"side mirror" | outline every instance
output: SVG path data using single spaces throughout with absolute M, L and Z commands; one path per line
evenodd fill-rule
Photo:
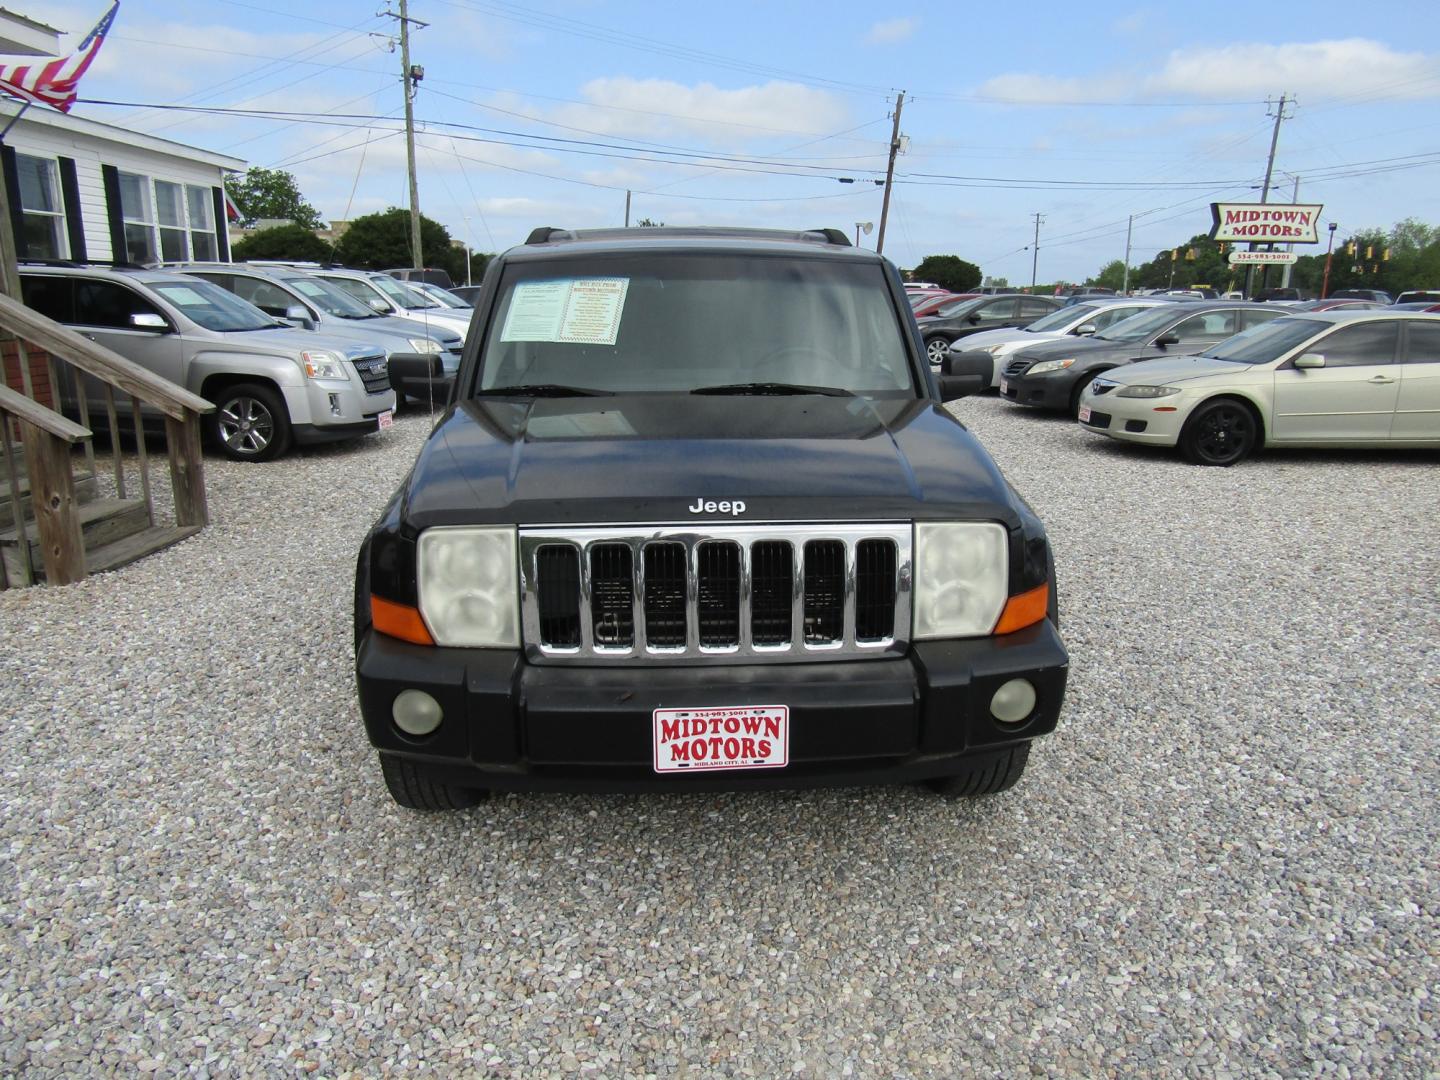
M 1171 345 L 1175 345 L 1179 344 L 1179 339 L 1177 335 L 1172 332 L 1168 332 L 1155 340 L 1153 344 L 1158 347 L 1165 348 Z
M 973 325 L 978 324 L 981 320 L 981 315 L 978 313 L 971 313 L 966 320 L 969 324 Z
M 981 393 L 988 385 L 988 379 L 979 374 L 955 375 L 942 374 L 938 379 L 942 402 L 946 402 Z
M 170 325 L 162 316 L 152 313 L 137 313 L 130 316 L 130 326 L 136 329 L 150 330 L 162 333 L 170 332 Z
M 293 304 L 286 309 L 282 320 L 291 325 L 308 330 L 313 330 L 317 329 L 318 324 L 311 316 L 309 311 L 303 305 Z
M 382 314 L 389 314 L 390 308 L 386 301 L 378 297 L 373 297 L 368 302 L 369 306 L 374 310 Z
M 1313 353 L 1306 353 L 1301 355 L 1294 360 L 1294 367 L 1298 369 L 1314 369 L 1323 368 L 1326 362 L 1323 354 Z
M 1095 334 L 1098 328 L 1094 322 L 1086 322 L 1075 328 L 1072 333 L 1077 336 L 1089 336 Z

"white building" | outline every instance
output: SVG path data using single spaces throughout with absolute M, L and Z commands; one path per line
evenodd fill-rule
M 39 106 L 30 106 L 5 136 L 0 155 L 19 259 L 147 263 L 158 261 L 230 259 L 222 181 L 227 173 L 244 171 L 245 161 Z M 21 102 L 0 98 L 0 129 L 16 114 Z

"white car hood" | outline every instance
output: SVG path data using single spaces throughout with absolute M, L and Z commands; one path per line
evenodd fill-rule
M 1101 379 L 1123 385 L 1172 385 L 1211 376 L 1249 371 L 1253 365 L 1224 361 L 1201 356 L 1176 356 L 1142 360 L 1102 374 Z
M 1033 332 L 1008 328 L 1000 328 L 968 336 L 959 340 L 956 345 L 966 350 L 1002 344 L 1025 344 L 1067 336 L 1062 332 Z

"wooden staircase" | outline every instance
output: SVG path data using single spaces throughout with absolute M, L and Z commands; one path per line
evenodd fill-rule
M 208 522 L 198 421 L 213 405 L 0 294 L 0 335 L 6 335 L 0 393 L 0 589 L 37 583 L 68 584 L 92 573 L 115 569 L 198 533 Z M 144 416 L 163 418 L 173 506 L 172 521 L 157 520 Z M 99 472 L 91 428 L 98 423 L 107 429 L 112 456 Z M 128 465 L 121 450 L 121 414 L 134 438 L 135 455 Z

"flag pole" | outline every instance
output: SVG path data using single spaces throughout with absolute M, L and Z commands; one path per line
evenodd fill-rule
M 2 144 L 10 131 L 32 104 L 29 100 L 22 100 L 20 110 L 11 118 L 0 133 L 0 144 Z

